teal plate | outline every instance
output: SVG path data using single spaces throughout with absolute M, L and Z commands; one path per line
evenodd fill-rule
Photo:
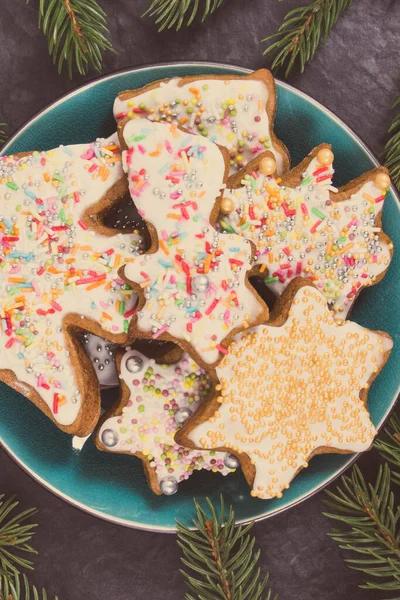
M 6 385 L 0 383 L 0 442 L 19 465 L 35 479 L 62 498 L 88 512 L 113 522 L 142 529 L 166 532 L 174 531 L 175 518 L 188 524 L 193 516 L 193 496 L 200 500 L 208 496 L 216 502 L 223 491 L 227 503 L 234 505 L 239 522 L 266 518 L 297 504 L 328 484 L 354 461 L 354 455 L 326 455 L 313 458 L 308 469 L 302 471 L 281 499 L 266 501 L 251 498 L 242 474 L 238 472 L 225 478 L 206 472 L 199 472 L 179 486 L 179 492 L 173 497 L 155 496 L 147 486 L 140 463 L 136 458 L 99 452 L 90 439 L 80 452 L 73 448 L 71 438 L 60 431 L 30 403 Z M 241 74 L 249 71 L 228 65 L 202 63 L 183 63 L 141 68 L 110 75 L 74 91 L 40 113 L 26 124 L 6 145 L 4 154 L 34 149 L 49 149 L 58 145 L 88 142 L 99 136 L 107 136 L 115 130 L 112 109 L 114 97 L 121 90 L 140 87 L 157 79 L 175 76 L 210 74 Z M 336 184 L 341 185 L 377 164 L 375 158 L 355 134 L 329 111 L 309 97 L 283 83 L 278 83 L 278 110 L 275 129 L 290 151 L 293 165 L 297 164 L 313 147 L 322 142 L 331 142 L 335 156 Z M 368 402 L 373 422 L 379 429 L 394 405 L 400 389 L 400 322 L 399 315 L 400 289 L 399 250 L 396 251 L 390 268 L 381 284 L 362 292 L 351 318 L 366 327 L 387 331 L 394 338 L 394 348 L 387 364 L 371 388 Z M 385 203 L 383 218 L 384 229 L 400 249 L 400 209 L 395 194 L 390 192 Z

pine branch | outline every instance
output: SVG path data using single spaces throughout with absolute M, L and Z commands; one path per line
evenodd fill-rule
M 319 45 L 326 42 L 330 31 L 337 21 L 342 12 L 352 4 L 352 0 L 313 0 L 308 6 L 296 8 L 287 13 L 282 24 L 276 33 L 263 39 L 262 42 L 270 42 L 275 39 L 262 54 L 275 56 L 271 68 L 272 72 L 285 67 L 285 78 L 289 75 L 297 60 L 300 64 L 300 71 L 303 72 L 306 64 L 311 61 Z
M 388 461 L 391 464 L 398 469 L 400 469 L 400 419 L 396 414 L 389 420 L 389 428 L 386 428 L 384 432 L 384 438 L 376 440 L 375 445 L 384 460 Z M 400 485 L 400 471 L 392 471 L 392 479 L 395 484 Z
M 396 504 L 394 494 L 391 488 L 391 472 L 389 466 L 386 464 L 380 467 L 375 485 L 367 484 L 360 470 L 356 465 L 353 470 L 351 476 L 342 476 L 342 486 L 336 488 L 336 494 L 329 491 L 325 492 L 331 499 L 325 503 L 335 512 L 323 513 L 328 517 L 341 523 L 342 528 L 334 531 L 329 535 L 339 544 L 339 548 L 352 552 L 353 558 L 345 559 L 349 567 L 362 572 L 367 576 L 367 581 L 359 587 L 366 589 L 377 589 L 392 592 L 400 590 L 400 528 L 399 524 L 400 514 L 400 507 Z
M 392 179 L 399 191 L 400 191 L 400 110 L 399 110 L 393 120 L 388 132 L 392 134 L 385 147 L 386 160 L 385 165 L 389 169 Z M 393 108 L 400 106 L 400 95 L 393 105 Z
M 48 40 L 49 52 L 60 74 L 65 62 L 67 66 L 69 75 L 71 78 L 74 66 L 82 76 L 86 74 L 91 66 L 100 73 L 102 66 L 102 53 L 108 50 L 113 51 L 112 45 L 106 36 L 109 32 L 107 26 L 107 16 L 96 0 L 40 0 L 39 7 L 39 25 Z
M 48 600 L 48 596 L 44 588 L 40 591 L 34 586 L 30 586 L 26 575 L 23 576 L 24 585 L 22 589 L 19 576 L 16 576 L 13 581 L 9 581 L 4 577 L 0 575 L 0 600 L 29 600 L 33 597 L 33 600 Z M 59 600 L 56 596 L 53 600 Z
M 1 128 L 6 127 L 6 123 L 0 123 L 0 145 L 4 144 L 4 143 L 7 139 L 7 133 Z
M 19 554 L 24 553 L 38 554 L 28 543 L 34 534 L 35 524 L 25 524 L 27 520 L 37 513 L 36 509 L 29 509 L 17 514 L 13 514 L 19 503 L 12 497 L 4 501 L 4 496 L 0 494 L 0 572 L 4 577 L 9 578 L 19 573 L 18 566 L 27 569 L 33 569 L 32 562 Z
M 224 0 L 152 0 L 150 6 L 142 16 L 156 17 L 155 22 L 159 27 L 158 29 L 159 33 L 165 29 L 172 29 L 174 26 L 177 32 L 182 26 L 185 20 L 188 28 L 192 24 L 197 14 L 203 9 L 202 22 L 217 9 L 222 5 Z
M 271 600 L 272 594 L 270 589 L 266 590 L 268 574 L 261 580 L 259 563 L 260 551 L 254 551 L 255 538 L 248 534 L 253 524 L 235 527 L 235 515 L 231 506 L 226 519 L 224 515 L 224 503 L 221 495 L 221 508 L 218 516 L 212 504 L 207 498 L 209 516 L 195 500 L 196 518 L 193 522 L 197 531 L 192 531 L 177 521 L 178 544 L 182 551 L 182 562 L 190 571 L 181 571 L 185 578 L 190 593 L 186 594 L 186 600 L 261 600 L 262 596 L 266 600 Z

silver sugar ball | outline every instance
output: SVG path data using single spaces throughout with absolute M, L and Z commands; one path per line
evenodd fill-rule
M 240 463 L 236 457 L 232 454 L 227 453 L 224 458 L 223 461 L 225 466 L 230 469 L 235 469 L 239 467 Z
M 163 494 L 169 496 L 175 494 L 178 490 L 178 484 L 177 480 L 173 477 L 169 476 L 171 477 L 166 477 L 161 480 L 160 484 L 160 488 Z
M 106 429 L 102 432 L 101 436 L 101 440 L 104 445 L 105 446 L 109 448 L 116 446 L 118 442 L 118 437 L 117 432 L 111 429 Z
M 205 275 L 198 275 L 193 278 L 192 282 L 192 286 L 195 291 L 200 293 L 202 292 L 206 292 L 209 287 L 210 283 L 208 277 Z
M 141 371 L 143 367 L 143 361 L 141 357 L 137 356 L 132 356 L 128 358 L 126 362 L 126 366 L 127 370 L 131 373 L 135 373 Z
M 182 424 L 191 416 L 192 412 L 189 408 L 185 407 L 183 407 L 178 410 L 175 414 L 175 419 L 177 424 Z

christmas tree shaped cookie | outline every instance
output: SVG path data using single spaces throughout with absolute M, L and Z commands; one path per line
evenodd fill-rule
M 186 480 L 196 471 L 204 469 L 226 475 L 236 468 L 239 464 L 234 455 L 212 451 L 192 450 L 181 446 L 174 441 L 174 435 L 190 415 L 194 413 L 211 389 L 210 377 L 185 353 L 175 364 L 159 363 L 133 348 L 120 355 L 117 361 L 119 366 L 122 391 L 120 401 L 112 416 L 108 415 L 103 420 L 96 441 L 99 448 L 110 452 L 131 454 L 139 457 L 142 461 L 150 487 L 157 494 L 171 495 L 177 491 L 179 482 Z
M 376 433 L 366 406 L 368 390 L 373 380 L 384 366 L 392 347 L 392 341 L 387 334 L 370 331 L 353 322 L 345 321 L 339 325 L 327 307 L 325 297 L 315 288 L 301 279 L 295 279 L 278 301 L 268 323 L 250 329 L 236 336 L 229 353 L 215 369 L 219 380 L 215 393 L 183 427 L 176 435 L 176 441 L 185 446 L 231 452 L 238 457 L 253 495 L 260 498 L 280 497 L 297 473 L 307 465 L 315 454 L 358 452 L 369 448 Z
M 130 341 L 129 324 L 137 299 L 132 289 L 118 276 L 118 269 L 136 254 L 140 236 L 134 233 L 123 235 L 102 225 L 101 215 L 110 205 L 127 192 L 121 165 L 121 154 L 115 137 L 90 144 L 64 146 L 45 152 L 36 152 L 0 158 L 0 379 L 29 398 L 64 431 L 82 436 L 92 431 L 100 413 L 99 388 L 91 363 L 78 340 L 83 330 L 115 342 L 124 343 Z
M 137 336 L 178 342 L 201 365 L 215 364 L 226 351 L 230 338 L 239 329 L 265 320 L 269 311 L 247 281 L 247 271 L 251 268 L 252 250 L 251 243 L 237 235 L 220 235 L 213 226 L 219 211 L 217 199 L 224 185 L 227 166 L 221 148 L 202 137 L 189 134 L 174 126 L 140 120 L 126 120 L 119 125 L 120 140 L 124 150 L 123 159 L 128 176 L 130 193 L 150 232 L 152 243 L 149 253 L 135 259 L 125 266 L 123 275 L 139 294 Z
M 154 82 L 141 89 L 121 92 L 114 103 L 114 114 L 117 120 L 126 118 L 135 119 L 146 118 L 151 121 L 178 125 L 193 133 L 198 134 L 227 148 L 229 152 L 229 162 L 232 173 L 243 167 L 253 158 L 268 148 L 274 154 L 279 174 L 285 172 L 289 166 L 289 157 L 285 146 L 276 138 L 273 129 L 276 107 L 276 94 L 274 78 L 269 71 L 262 69 L 245 76 L 207 76 L 176 78 Z
M 257 247 L 255 264 L 260 268 L 255 272 L 262 275 L 266 283 L 277 295 L 281 294 L 291 280 L 297 276 L 308 277 L 324 295 L 332 311 L 340 318 L 345 318 L 362 288 L 380 281 L 389 265 L 393 247 L 391 241 L 381 230 L 381 215 L 386 193 L 391 183 L 386 169 L 382 167 L 372 170 L 338 190 L 332 186 L 333 166 L 333 154 L 327 144 L 318 147 L 299 165 L 281 178 L 276 176 L 276 162 L 268 152 L 250 163 L 245 171 L 229 179 L 221 208 L 219 223 L 225 232 L 236 233 L 252 241 Z

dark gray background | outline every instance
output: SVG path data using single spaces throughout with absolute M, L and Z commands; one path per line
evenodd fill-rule
M 32 581 L 59 595 L 60 600 L 160 600 L 176 600 L 183 598 L 185 589 L 179 571 L 179 555 L 174 536 L 135 531 L 107 523 L 78 511 L 43 489 L 25 474 L 0 449 L 0 493 L 17 493 L 23 507 L 38 506 L 40 526 L 34 544 L 40 551 Z M 288 82 L 308 93 L 331 109 L 360 135 L 377 156 L 381 156 L 386 138 L 386 130 L 393 115 L 390 106 L 399 93 L 399 44 L 400 4 L 398 0 L 354 0 L 353 6 L 344 14 L 333 31 L 326 46 L 321 48 L 304 74 L 293 73 Z M 106 55 L 104 66 L 105 75 L 119 69 L 164 61 L 192 60 L 210 60 L 254 68 L 269 65 L 262 57 L 261 38 L 276 31 L 288 9 L 307 3 L 303 0 L 226 0 L 225 6 L 205 23 L 177 33 L 157 34 L 152 21 L 139 18 L 147 5 L 147 0 L 99 0 L 109 16 L 111 35 L 118 55 Z M 360 590 L 357 585 L 363 581 L 360 575 L 347 569 L 343 561 L 344 555 L 328 537 L 332 523 L 321 514 L 324 494 L 322 493 L 290 511 L 256 525 L 254 529 L 262 554 L 262 567 L 271 571 L 271 584 L 281 600 L 329 600 L 379 598 L 379 593 Z M 37 28 L 37 2 L 22 0 L 0 0 L 0 121 L 7 121 L 10 134 L 35 113 L 64 93 L 93 78 L 93 74 L 70 81 L 64 72 L 59 77 L 48 56 L 46 41 Z M 374 478 L 377 457 L 371 452 L 360 461 L 369 475 Z

